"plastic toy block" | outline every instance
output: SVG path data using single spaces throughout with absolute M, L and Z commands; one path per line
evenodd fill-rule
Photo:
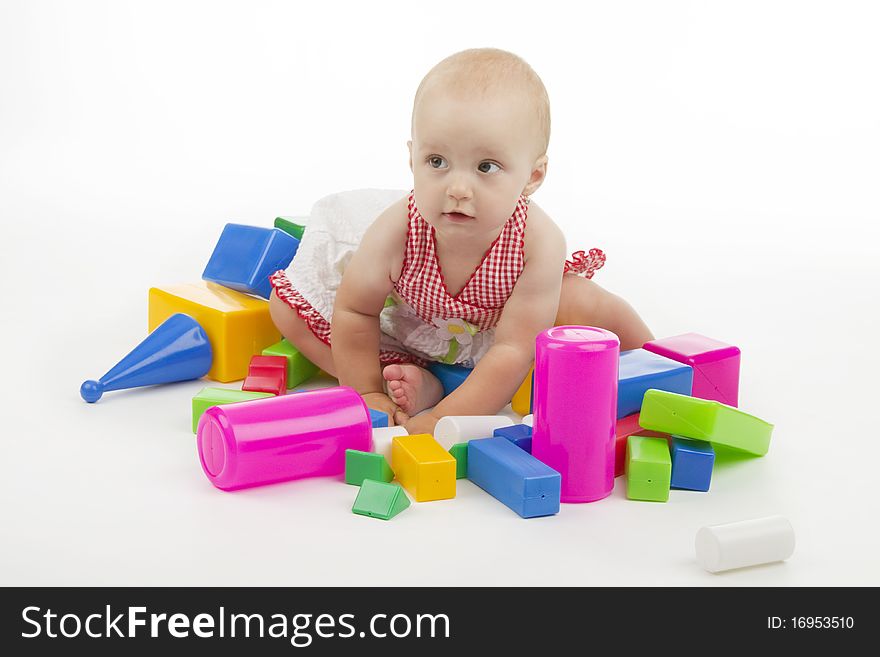
M 665 439 L 637 436 L 630 436 L 627 442 L 626 472 L 627 478 L 627 495 L 628 499 L 664 502 L 668 501 L 671 476 L 671 461 L 668 444 Z
M 368 409 L 370 414 L 372 428 L 380 428 L 389 426 L 389 417 L 387 413 L 379 411 L 372 409 Z
M 448 451 L 456 461 L 456 479 L 467 478 L 467 443 L 459 443 L 452 446 Z
M 274 227 L 285 232 L 298 240 L 301 240 L 305 229 L 305 227 L 295 221 L 296 217 L 276 217 L 274 221 Z
M 512 410 L 516 413 L 523 416 L 529 414 L 532 409 L 532 392 L 534 377 L 534 363 L 528 374 L 514 395 L 511 401 Z
M 528 414 L 522 418 L 522 424 L 524 424 L 531 427 L 533 426 L 534 420 L 533 414 Z
M 620 353 L 619 369 L 617 418 L 621 418 L 640 411 L 644 394 L 649 389 L 658 389 L 687 395 L 691 394 L 693 382 L 693 370 L 690 366 L 643 349 L 636 349 Z
M 468 443 L 468 478 L 494 497 L 524 518 L 557 514 L 560 508 L 561 478 L 560 473 L 536 459 L 504 437 L 495 436 L 491 438 L 472 440 Z
M 436 424 L 434 430 L 434 438 L 445 450 L 455 444 L 468 441 L 474 439 L 491 437 L 497 428 L 515 424 L 509 417 L 496 415 L 490 416 L 444 416 Z
M 136 347 L 97 381 L 89 379 L 81 384 L 80 393 L 85 402 L 93 403 L 99 400 L 106 391 L 117 390 L 200 378 L 208 372 L 212 364 L 212 349 L 205 331 L 190 315 L 174 314 L 159 325 Z
M 618 419 L 616 424 L 615 447 L 615 477 L 623 475 L 625 471 L 626 453 L 627 440 L 630 435 L 637 435 L 647 437 L 656 437 L 670 440 L 669 434 L 651 431 L 643 429 L 639 424 L 639 414 L 636 413 L 625 417 Z
M 471 372 L 472 368 L 436 362 L 430 362 L 427 369 L 438 378 L 443 387 L 443 393 L 446 397 L 459 386 Z
M 716 401 L 695 398 L 657 390 L 649 390 L 645 395 L 639 422 L 643 428 L 664 432 L 728 447 L 759 456 L 765 455 L 768 451 L 773 425 L 739 410 Z
M 532 427 L 524 424 L 498 428 L 494 430 L 494 436 L 499 436 L 507 439 L 521 449 L 531 454 L 532 434 Z
M 456 461 L 430 434 L 416 434 L 393 438 L 392 444 L 392 457 L 391 466 L 400 484 L 410 492 L 417 502 L 455 498 L 456 491 Z
M 288 363 L 286 358 L 279 356 L 268 356 L 256 355 L 251 358 L 247 376 L 242 385 L 242 391 L 267 392 L 276 395 L 283 395 L 287 390 L 286 379 Z
M 194 434 L 197 432 L 198 422 L 205 410 L 213 406 L 217 406 L 267 397 L 271 397 L 272 393 L 256 392 L 251 392 L 232 389 L 209 387 L 204 387 L 197 395 L 192 398 L 192 429 Z
M 390 462 L 392 454 L 392 442 L 395 437 L 409 435 L 404 427 L 399 426 L 374 428 L 372 430 L 372 451 L 382 455 Z
M 715 456 L 714 450 L 710 444 L 706 442 L 690 440 L 679 436 L 673 436 L 671 446 L 671 458 L 672 462 L 671 487 L 681 489 L 700 491 L 709 491 Z
M 267 356 L 284 356 L 287 360 L 287 388 L 291 389 L 307 381 L 315 376 L 318 372 L 319 368 L 308 360 L 289 342 L 284 338 L 281 341 L 262 350 L 262 355 Z
M 353 513 L 377 518 L 385 520 L 389 520 L 410 506 L 410 502 L 403 489 L 399 484 L 365 479 L 362 483 L 352 509 Z
M 384 456 L 375 453 L 349 449 L 345 450 L 345 480 L 346 484 L 361 485 L 365 479 L 388 482 L 394 478 L 394 474 Z
M 696 333 L 689 333 L 644 343 L 644 349 L 691 366 L 694 374 L 692 396 L 717 401 L 733 407 L 738 406 L 738 394 L 741 352 L 739 348 Z
M 222 382 L 241 380 L 246 376 L 251 356 L 279 341 L 281 337 L 270 316 L 268 302 L 207 282 L 160 287 L 154 287 L 149 290 L 149 330 L 152 331 L 172 314 L 186 313 L 202 326 L 209 340 L 213 355 L 212 364 L 206 375 L 210 379 Z
M 294 256 L 299 245 L 299 240 L 285 232 L 276 228 L 268 228 L 230 223 L 225 226 L 202 275 L 202 279 L 223 285 L 240 292 L 256 295 L 268 299 L 271 292 L 269 276 L 278 270 L 287 268 Z

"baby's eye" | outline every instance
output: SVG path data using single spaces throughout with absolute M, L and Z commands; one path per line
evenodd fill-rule
M 496 167 L 497 170 L 500 170 L 500 166 L 499 166 L 493 162 L 488 161 L 484 161 L 478 165 L 478 170 L 483 173 L 492 173 L 492 170 L 487 170 L 483 167 L 489 166 L 487 167 Z
M 442 164 L 445 163 L 445 159 L 439 156 L 431 156 L 428 158 L 428 162 L 431 167 L 436 169 L 445 168 Z

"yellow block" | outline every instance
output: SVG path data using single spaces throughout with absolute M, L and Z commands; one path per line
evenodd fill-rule
M 456 461 L 430 434 L 416 434 L 394 437 L 392 441 L 392 469 L 401 485 L 411 493 L 417 502 L 455 498 L 456 491 Z
M 202 281 L 196 283 L 149 288 L 149 332 L 153 330 L 172 314 L 180 312 L 191 316 L 205 329 L 213 351 L 213 364 L 206 377 L 221 382 L 237 381 L 246 377 L 251 357 L 280 340 L 281 336 L 270 317 L 268 301 L 246 295 L 213 283 Z
M 522 416 L 528 415 L 531 412 L 530 409 L 532 389 L 532 376 L 534 369 L 534 364 L 518 390 L 514 395 L 511 404 L 512 410 L 516 413 Z

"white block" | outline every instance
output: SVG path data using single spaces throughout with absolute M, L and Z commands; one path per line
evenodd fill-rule
M 436 441 L 442 445 L 444 449 L 449 450 L 453 445 L 475 439 L 492 437 L 495 429 L 502 427 L 511 426 L 515 423 L 507 416 L 490 415 L 492 416 L 447 416 L 440 419 L 436 424 L 433 435 Z
M 391 460 L 391 447 L 393 438 L 397 436 L 404 436 L 409 434 L 403 426 L 394 426 L 392 427 L 381 427 L 372 429 L 372 440 L 373 442 L 372 451 L 383 455 L 390 464 Z
M 528 426 L 533 427 L 533 414 L 528 414 L 522 418 L 522 424 L 524 424 Z
M 785 560 L 793 554 L 795 543 L 794 531 L 789 521 L 780 515 L 702 528 L 697 532 L 695 541 L 696 557 L 701 566 L 708 571 L 714 573 L 732 569 Z

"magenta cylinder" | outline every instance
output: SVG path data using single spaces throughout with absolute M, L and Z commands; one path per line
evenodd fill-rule
M 212 407 L 204 412 L 198 424 L 197 441 L 200 461 L 205 474 L 216 487 L 227 491 L 308 477 L 338 475 L 344 473 L 346 449 L 370 451 L 372 439 L 370 414 L 362 398 L 354 389 L 347 387 L 334 387 Z
M 537 336 L 533 392 L 533 420 L 532 455 L 561 473 L 561 503 L 591 502 L 607 497 L 613 489 L 614 480 L 618 374 L 620 346 L 618 336 L 604 329 L 582 326 L 559 326 L 544 331 Z

